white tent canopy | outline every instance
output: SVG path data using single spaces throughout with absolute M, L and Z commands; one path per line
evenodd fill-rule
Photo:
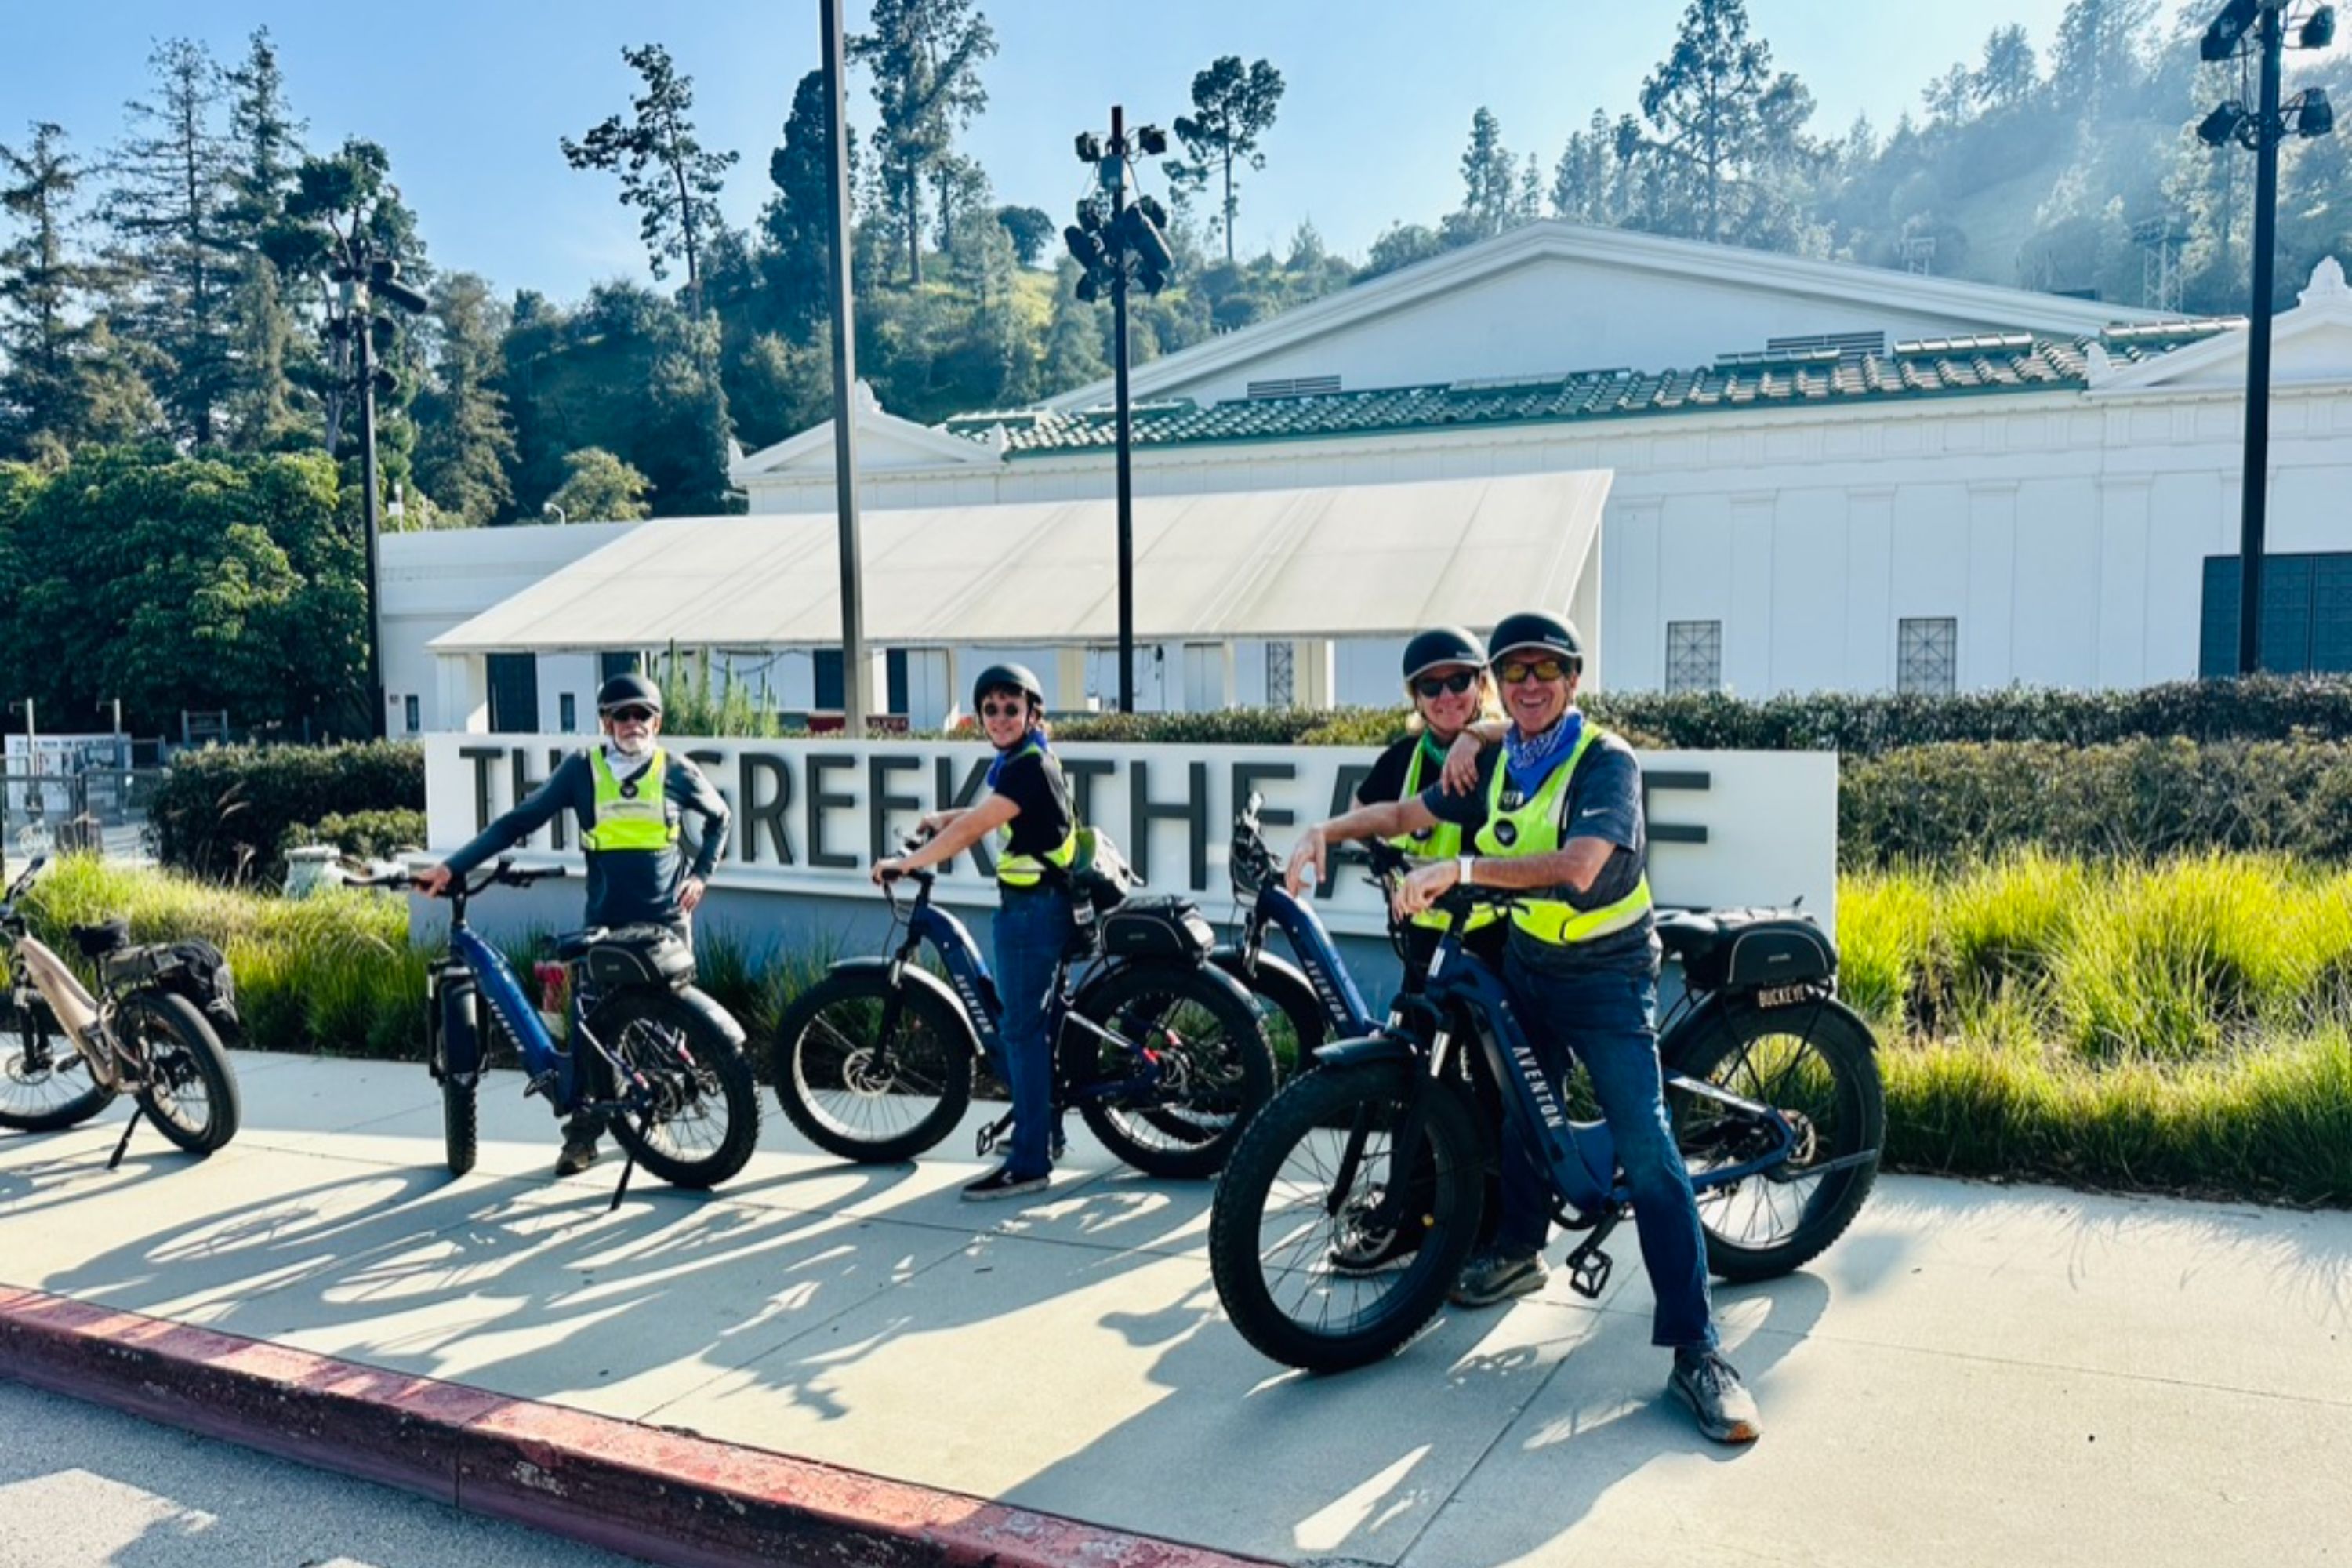
M 1606 470 L 1286 490 L 1139 498 L 1134 503 L 1136 637 L 1144 641 L 1396 637 L 1438 623 L 1486 626 L 1515 608 L 1566 608 L 1593 587 Z M 649 522 L 432 640 L 441 656 L 680 646 L 743 649 L 837 646 L 840 635 L 835 518 L 815 513 Z M 1103 500 L 883 510 L 862 517 L 866 638 L 876 647 L 1105 645 L 1118 638 L 1115 502 Z

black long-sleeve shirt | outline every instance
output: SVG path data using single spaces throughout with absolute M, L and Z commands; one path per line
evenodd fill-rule
M 677 900 L 679 886 L 687 876 L 708 879 L 727 835 L 731 815 L 725 802 L 693 763 L 676 752 L 667 752 L 663 790 L 667 821 L 677 825 L 687 813 L 699 817 L 699 831 L 688 841 L 694 853 L 689 863 L 676 844 L 658 850 L 586 850 L 586 922 L 594 927 L 651 922 L 682 929 L 685 918 Z M 595 775 L 587 752 L 569 756 L 537 791 L 492 823 L 445 862 L 459 877 L 526 839 L 568 807 L 583 835 L 595 822 Z

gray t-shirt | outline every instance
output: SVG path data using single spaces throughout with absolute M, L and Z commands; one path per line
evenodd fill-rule
M 1543 894 L 1584 910 L 1603 907 L 1631 894 L 1645 871 L 1646 838 L 1640 766 L 1631 748 L 1612 734 L 1602 734 L 1588 745 L 1562 797 L 1559 820 L 1561 846 L 1577 837 L 1601 837 L 1614 848 L 1589 890 L 1580 893 L 1564 885 Z M 1562 945 L 1539 941 L 1513 927 L 1508 939 L 1509 950 L 1538 973 L 1583 973 L 1608 969 L 1654 976 L 1661 958 L 1653 917 L 1646 913 L 1637 923 L 1593 941 Z M 1495 768 L 1502 765 L 1503 749 L 1497 745 L 1482 753 L 1479 784 L 1466 795 L 1448 795 L 1438 785 L 1424 791 L 1419 798 L 1441 820 L 1474 828 L 1484 821 Z
M 700 818 L 697 835 L 659 850 L 586 851 L 585 921 L 593 927 L 654 922 L 684 931 L 687 921 L 677 903 L 677 889 L 686 876 L 708 879 L 727 834 L 731 815 L 725 802 L 691 761 L 668 750 L 663 788 L 667 820 L 677 825 L 688 812 Z M 454 873 L 461 876 L 519 844 L 568 808 L 583 834 L 595 821 L 593 770 L 586 752 L 569 756 L 536 792 L 491 824 L 445 862 Z M 693 849 L 690 862 L 681 852 L 682 844 Z

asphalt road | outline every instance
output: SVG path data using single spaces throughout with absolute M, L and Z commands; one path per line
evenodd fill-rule
M 496 1521 L 467 1516 L 432 1501 L 177 1431 L 5 1381 L 0 1383 L 0 1568 L 628 1568 L 631 1561 Z

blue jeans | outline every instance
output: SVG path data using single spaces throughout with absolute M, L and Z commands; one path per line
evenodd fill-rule
M 1068 894 L 1059 888 L 1042 888 L 1025 892 L 1004 891 L 993 921 L 994 982 L 1000 1005 L 998 1030 L 1003 1054 L 995 1064 L 1012 1094 L 1013 1122 L 1007 1167 L 1016 1178 L 1045 1175 L 1051 1168 L 1049 1143 L 1052 1068 L 1051 1046 L 1046 1034 L 1046 1014 L 1059 964 L 1076 930 Z
M 1570 1053 L 1585 1066 L 1629 1186 L 1643 1257 L 1655 1296 L 1653 1343 L 1677 1348 L 1714 1348 L 1719 1340 L 1712 1319 L 1703 1233 L 1686 1166 L 1677 1149 L 1665 1104 L 1654 1028 L 1655 979 L 1618 971 L 1601 971 L 1571 977 L 1537 972 L 1512 953 L 1504 971 L 1519 1021 L 1553 1087 L 1558 1089 Z M 1502 1216 L 1496 1245 L 1508 1252 L 1540 1252 L 1549 1237 L 1553 1192 L 1535 1144 L 1515 1116 L 1505 1118 L 1502 1153 Z

